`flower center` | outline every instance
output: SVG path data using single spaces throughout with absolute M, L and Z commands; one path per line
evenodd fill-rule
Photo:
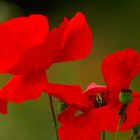
M 90 102 L 90 106 L 95 107 L 93 108 L 98 108 L 102 106 L 105 106 L 108 102 L 108 97 L 109 91 L 105 88 L 97 88 L 89 90 L 86 94 L 87 95 Z

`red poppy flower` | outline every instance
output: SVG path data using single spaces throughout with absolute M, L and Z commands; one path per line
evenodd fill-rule
M 56 63 L 76 60 L 81 59 L 87 56 L 90 52 L 92 45 L 92 37 L 90 29 L 84 16 L 82 13 L 78 12 L 69 22 L 65 17 L 63 24 L 62 22 L 59 27 L 49 31 L 48 22 L 45 16 L 39 15 L 32 15 L 28 17 L 22 17 L 13 19 L 0 25 L 1 38 L 0 57 L 0 73 L 8 73 L 16 75 L 2 88 L 1 92 L 0 97 L 6 99 L 7 101 L 18 102 L 22 102 L 26 100 L 33 99 L 37 98 L 41 93 L 43 89 L 47 83 L 47 79 L 45 75 L 45 70 L 49 68 L 52 64 Z
M 125 50 L 114 53 L 110 55 L 105 58 L 102 64 L 103 75 L 105 79 L 107 86 L 102 86 L 94 84 L 94 83 L 88 86 L 88 87 L 84 93 L 84 95 L 79 88 L 79 92 L 74 92 L 75 90 L 72 86 L 68 88 L 70 88 L 71 94 L 68 90 L 64 85 L 61 85 L 51 84 L 52 91 L 48 88 L 46 88 L 46 89 L 48 93 L 57 97 L 61 100 L 66 103 L 70 106 L 59 115 L 58 119 L 59 121 L 62 125 L 62 130 L 60 127 L 60 139 L 63 132 L 63 135 L 68 136 L 67 133 L 66 127 L 68 127 L 68 129 L 72 125 L 74 126 L 75 121 L 70 121 L 77 118 L 75 115 L 77 109 L 84 111 L 85 111 L 85 115 L 84 114 L 85 118 L 87 113 L 87 121 L 88 119 L 88 113 L 92 114 L 92 112 L 97 119 L 98 117 L 100 131 L 101 130 L 105 130 L 113 132 L 116 132 L 117 127 L 119 120 L 120 116 L 119 112 L 125 109 L 125 113 L 123 117 L 124 117 L 121 125 L 121 131 L 127 130 L 131 128 L 135 125 L 139 123 L 140 123 L 140 94 L 135 92 L 130 93 L 132 92 L 129 90 L 130 81 L 136 76 L 136 74 L 140 72 L 139 65 L 140 67 L 140 57 L 136 51 L 129 49 L 125 49 Z M 133 98 L 132 102 L 126 105 L 121 104 L 119 100 L 119 95 L 122 91 L 127 93 L 132 94 Z M 75 135 L 75 129 L 77 129 L 76 132 L 81 134 L 81 131 L 78 127 L 72 130 L 68 130 Z M 86 110 L 85 110 L 85 106 L 88 106 Z M 75 107 L 74 111 L 71 107 Z M 83 101 L 83 98 L 85 98 L 85 101 Z M 89 127 L 93 127 L 90 124 Z M 65 131 L 63 128 L 65 125 Z M 82 106 L 83 104 L 83 110 L 82 108 L 81 110 Z M 74 124 L 69 124 L 69 123 L 73 123 Z M 79 104 L 80 102 L 80 106 L 79 108 Z M 82 122 L 81 120 L 81 124 L 82 126 Z M 69 116 L 68 118 L 66 117 Z

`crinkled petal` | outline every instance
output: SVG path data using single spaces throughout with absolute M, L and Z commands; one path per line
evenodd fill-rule
M 24 68 L 26 71 L 26 65 L 20 69 L 13 69 L 13 67 L 19 63 L 21 55 L 29 49 L 34 50 L 34 47 L 39 46 L 44 43 L 45 40 L 48 33 L 48 21 L 46 17 L 41 15 L 32 15 L 28 17 L 24 17 L 14 18 L 8 21 L 1 24 L 0 25 L 0 36 L 1 40 L 0 55 L 0 72 L 2 73 L 7 72 L 16 74 L 17 73 L 25 73 Z M 31 54 L 30 53 L 30 58 L 28 58 L 29 60 L 33 58 L 31 56 L 35 57 Z
M 45 86 L 46 86 L 47 82 L 46 76 L 44 72 L 40 72 L 38 73 L 33 73 L 26 75 L 19 75 L 15 76 L 9 80 L 9 82 L 2 88 L 1 93 L 1 97 L 7 99 L 7 101 L 16 102 L 18 103 L 23 102 L 27 100 L 35 99 L 39 97 Z
M 74 118 L 62 124 L 58 131 L 59 133 L 60 140 L 100 140 L 100 131 L 99 127 L 98 120 L 95 115 L 94 112 L 90 111 L 92 112 L 90 112 L 77 116 Z
M 85 17 L 82 13 L 78 12 L 69 22 L 65 17 L 64 23 L 62 23 L 59 29 L 63 35 L 62 42 L 61 41 L 61 46 L 62 50 L 58 56 L 55 60 L 56 63 L 60 62 L 76 60 L 81 59 L 85 57 L 90 53 L 92 46 L 92 34 Z
M 77 85 L 72 85 L 56 84 L 48 83 L 46 87 L 45 92 L 46 92 L 50 95 L 52 95 L 56 97 L 62 101 L 63 102 L 71 106 L 75 107 L 84 111 L 89 109 L 89 102 L 87 96 L 84 95 L 82 89 Z
M 128 48 L 124 50 L 116 52 L 110 55 L 105 58 L 102 64 L 102 70 L 105 81 L 108 87 L 111 92 L 111 99 L 113 102 L 117 99 L 118 101 L 118 94 L 120 90 L 124 89 L 128 89 L 129 87 L 130 82 L 136 75 L 136 74 L 140 72 L 139 65 L 140 65 L 139 62 L 140 62 L 139 59 L 140 57 L 137 51 Z

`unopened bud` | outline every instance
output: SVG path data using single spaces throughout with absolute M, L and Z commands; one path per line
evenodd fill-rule
M 119 95 L 119 99 L 121 103 L 126 105 L 132 101 L 132 91 L 130 90 L 125 90 L 127 89 L 123 90 L 122 90 Z

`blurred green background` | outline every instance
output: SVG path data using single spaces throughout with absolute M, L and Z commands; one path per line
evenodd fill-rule
M 105 56 L 115 51 L 123 49 L 127 47 L 135 49 L 140 52 L 140 0 L 74 0 L 68 0 L 70 1 L 62 0 L 0 0 L 0 22 L 4 22 L 13 17 L 24 15 L 28 15 L 34 13 L 38 13 L 45 14 L 49 19 L 51 28 L 58 26 L 61 21 L 62 23 L 64 15 L 70 18 L 78 11 L 82 11 L 86 16 L 93 33 L 93 48 L 92 52 L 89 57 L 84 60 L 61 64 L 57 64 L 50 68 L 47 73 L 50 81 L 55 83 L 80 84 L 84 89 L 89 83 L 94 82 L 100 84 L 104 84 L 104 82 L 100 67 L 100 65 Z M 54 131 L 52 123 L 52 119 L 48 102 L 48 97 L 44 94 L 37 100 L 33 101 L 29 101 L 25 103 L 21 104 L 9 103 L 9 114 L 5 116 L 1 115 L 0 120 L 0 140 L 5 140 L 56 140 Z M 140 83 L 140 75 L 139 75 L 132 81 L 131 88 L 140 91 L 139 81 Z M 2 87 L 7 81 L 11 76 L 9 75 L 0 75 L 0 86 Z M 131 136 L 130 130 L 129 132 L 121 133 L 119 139 L 120 140 L 128 140 Z M 115 134 L 108 134 L 106 140 L 112 140 L 114 135 Z M 58 100 L 55 99 L 56 111 L 58 108 Z

